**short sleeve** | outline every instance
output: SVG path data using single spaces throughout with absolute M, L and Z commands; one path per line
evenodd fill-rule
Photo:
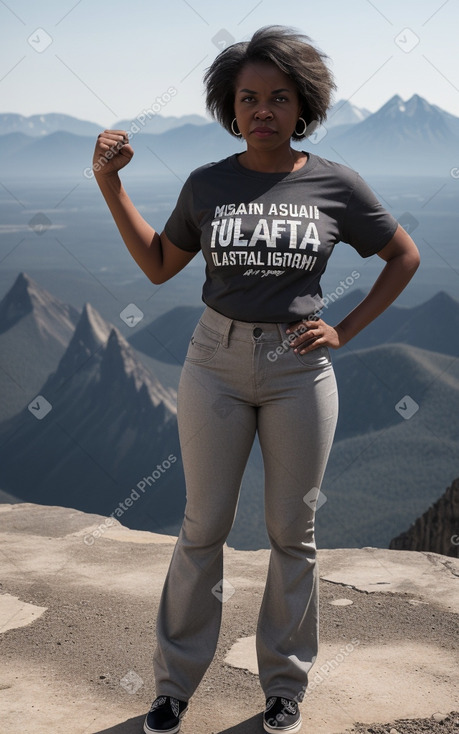
M 380 203 L 366 182 L 357 174 L 357 178 L 346 208 L 341 239 L 355 248 L 360 255 L 365 258 L 377 253 L 388 243 L 395 233 L 399 223 Z
M 197 223 L 193 199 L 193 192 L 191 178 L 189 177 L 183 186 L 178 198 L 175 208 L 165 224 L 164 229 L 167 236 L 172 243 L 179 248 L 188 252 L 198 252 L 201 248 L 200 240 L 201 234 L 201 230 Z

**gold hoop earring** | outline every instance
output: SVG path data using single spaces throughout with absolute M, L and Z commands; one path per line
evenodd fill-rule
M 303 119 L 305 118 L 300 117 L 297 122 L 302 121 L 304 126 L 304 128 L 302 132 L 297 131 L 297 127 L 295 125 L 294 133 L 299 137 L 303 136 L 306 132 L 308 127 L 306 121 Z
M 242 133 L 239 131 L 239 127 L 237 133 L 234 127 L 235 122 L 237 125 L 237 121 L 236 118 L 234 118 L 231 124 L 231 130 L 234 135 L 238 137 L 242 137 Z

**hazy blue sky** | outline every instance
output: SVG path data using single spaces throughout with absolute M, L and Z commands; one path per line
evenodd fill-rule
M 109 0 L 0 0 L 0 112 L 16 112 L 26 115 L 54 112 L 61 112 L 109 126 L 120 118 L 133 117 L 152 106 L 157 97 L 162 98 L 161 110 L 164 115 L 205 114 L 202 80 L 203 72 L 219 51 L 218 41 L 247 39 L 257 28 L 267 24 L 291 25 L 307 34 L 329 56 L 338 86 L 337 100 L 343 97 L 374 112 L 396 92 L 406 100 L 415 92 L 459 117 L 459 68 L 456 31 L 459 27 L 459 2 L 454 0 L 330 0 L 315 2 L 284 0 L 233 0 L 226 2 L 211 0 Z M 168 103 L 163 96 L 171 86 L 177 91 Z

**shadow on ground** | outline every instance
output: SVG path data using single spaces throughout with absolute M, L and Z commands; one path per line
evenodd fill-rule
M 261 732 L 263 731 L 262 714 L 258 714 L 236 725 L 229 728 L 223 730 L 219 730 L 216 734 L 253 734 L 258 731 Z
M 126 721 L 106 729 L 100 730 L 93 734 L 142 734 L 143 730 L 144 714 L 130 719 Z M 263 732 L 262 717 L 260 713 L 230 728 L 215 730 L 215 734 L 253 734 L 258 731 Z M 197 723 L 193 726 L 190 720 L 188 727 L 185 719 L 182 726 L 183 734 L 193 734 L 193 731 L 202 731 L 202 726 Z
M 142 734 L 143 730 L 143 723 L 145 719 L 145 715 L 140 715 L 142 716 L 136 716 L 126 721 L 104 729 L 93 733 L 95 734 Z

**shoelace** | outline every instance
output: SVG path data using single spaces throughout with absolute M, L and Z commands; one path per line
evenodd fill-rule
M 153 702 L 151 706 L 150 711 L 151 712 L 155 710 L 159 707 L 166 703 L 166 697 L 159 697 Z

